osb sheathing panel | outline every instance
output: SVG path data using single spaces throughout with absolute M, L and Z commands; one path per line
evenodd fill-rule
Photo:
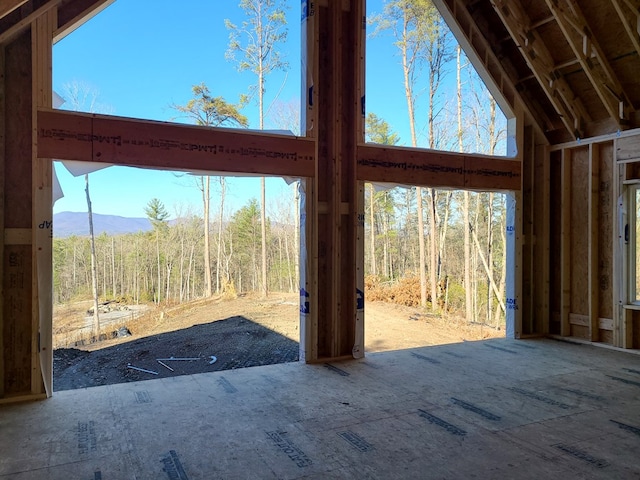
M 4 202 L 12 208 L 4 208 L 4 228 L 9 229 L 31 229 L 32 196 L 31 192 L 32 166 L 31 151 L 32 143 L 31 114 L 32 101 L 31 50 L 31 35 L 28 31 L 5 48 L 5 104 L 6 126 Z M 3 255 L 2 293 L 3 297 L 1 320 L 3 330 L 1 352 L 4 362 L 4 396 L 10 396 L 31 392 L 32 370 L 32 345 L 33 333 L 31 316 L 32 300 L 32 256 L 31 245 L 5 245 Z
M 570 256 L 571 270 L 571 284 L 570 309 L 571 313 L 585 315 L 589 315 L 588 256 L 588 244 L 589 236 L 588 221 L 589 165 L 588 147 L 572 149 L 571 178 L 571 218 L 570 222 L 571 238 Z
M 560 316 L 561 290 L 561 217 L 561 165 L 560 161 L 561 155 L 560 151 L 551 152 L 550 159 L 550 228 L 549 270 L 550 278 L 549 294 L 550 326 L 550 333 L 555 334 L 560 334 L 560 324 L 559 320 Z
M 572 324 L 570 332 L 571 330 L 570 336 L 589 340 L 590 338 L 589 332 L 589 328 L 585 326 Z
M 612 143 L 600 144 L 599 188 L 598 235 L 598 260 L 599 306 L 598 317 L 603 318 L 613 318 L 613 232 L 614 220 L 613 207 L 614 203 L 613 194 L 613 159 L 614 151 Z M 606 341 L 601 329 L 601 341 Z

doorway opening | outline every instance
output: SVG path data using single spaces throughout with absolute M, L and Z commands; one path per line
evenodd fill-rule
M 53 252 L 54 278 L 53 309 L 54 391 L 294 361 L 299 358 L 298 255 L 299 248 L 297 182 L 287 184 L 282 178 L 266 178 L 266 217 L 267 277 L 266 296 L 262 282 L 261 248 L 260 183 L 260 178 L 195 175 L 180 172 L 121 167 L 111 167 L 88 173 L 79 170 L 96 164 L 55 163 L 55 170 L 66 195 L 55 203 Z M 88 175 L 95 255 L 92 267 L 85 175 Z M 209 192 L 209 233 L 205 234 L 205 202 L 207 187 Z M 97 296 L 93 296 L 94 277 Z

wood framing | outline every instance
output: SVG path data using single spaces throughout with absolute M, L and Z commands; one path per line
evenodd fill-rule
M 0 18 L 5 16 L 21 6 L 21 5 L 25 4 L 29 0 L 0 0 Z
M 314 177 L 315 147 L 314 141 L 310 139 L 220 128 L 202 127 L 155 122 L 100 115 L 48 110 L 41 110 L 38 114 L 38 153 L 40 157 L 146 167 L 275 175 L 299 177 Z
M 568 130 L 576 138 L 582 138 L 584 123 L 588 116 L 580 100 L 575 94 L 564 78 L 554 75 L 555 65 L 552 56 L 537 30 L 531 28 L 531 22 L 520 0 L 493 0 L 496 12 L 520 49 L 530 68 Z
M 421 149 L 366 145 L 359 145 L 357 151 L 357 178 L 362 181 L 383 182 L 422 186 L 485 190 L 506 190 L 515 191 L 521 189 L 521 164 L 520 160 L 488 156 L 461 154 L 452 152 L 432 151 Z
M 547 5 L 554 17 L 587 77 L 600 100 L 609 114 L 616 122 L 619 128 L 627 127 L 629 110 L 632 106 L 630 102 L 597 41 L 594 37 L 578 5 L 573 0 L 545 0 Z M 594 65 L 593 59 L 597 60 L 598 68 Z
M 514 158 L 462 154 L 364 144 L 366 0 L 303 2 L 303 138 L 251 131 L 211 128 L 51 110 L 51 44 L 110 4 L 112 0 L 0 0 L 0 281 L 0 400 L 33 398 L 50 392 L 51 345 L 41 335 L 50 336 L 51 298 L 51 158 L 165 169 L 300 177 L 304 179 L 303 265 L 301 296 L 301 359 L 316 362 L 364 355 L 363 182 L 379 182 L 431 187 L 514 192 L 509 198 L 510 215 L 515 212 L 508 236 L 515 252 L 507 274 L 511 281 L 506 307 L 515 310 L 514 337 L 552 333 L 625 348 L 640 348 L 640 302 L 629 300 L 631 262 L 628 244 L 629 193 L 640 180 L 640 130 L 640 96 L 637 77 L 640 55 L 639 0 L 548 0 L 537 2 L 518 0 L 434 0 L 465 48 L 506 114 L 517 117 Z
M 561 266 L 561 279 L 560 334 L 563 336 L 569 336 L 571 332 L 570 328 L 569 315 L 571 311 L 571 254 L 571 191 L 570 187 L 571 181 L 571 151 L 563 151 L 561 161 L 561 225 L 560 229 L 561 241 L 560 250 Z
M 588 252 L 587 256 L 588 266 L 588 300 L 589 336 L 591 341 L 599 341 L 599 327 L 598 323 L 599 313 L 598 249 L 599 207 L 599 193 L 600 181 L 599 170 L 600 158 L 598 145 L 590 145 L 588 160 L 589 164 L 588 185 Z

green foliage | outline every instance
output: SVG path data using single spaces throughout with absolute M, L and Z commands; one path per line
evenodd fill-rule
M 387 122 L 371 112 L 369 112 L 366 117 L 365 130 L 365 137 L 367 141 L 378 144 L 387 145 L 395 145 L 401 140 L 397 133 L 391 131 L 391 127 Z
M 166 223 L 169 215 L 163 203 L 157 198 L 152 198 L 148 203 L 144 210 L 154 229 L 155 230 L 161 230 L 166 227 Z
M 197 125 L 217 127 L 227 125 L 233 126 L 248 127 L 249 123 L 247 117 L 240 113 L 246 102 L 246 98 L 242 95 L 239 104 L 234 104 L 228 103 L 222 96 L 212 97 L 208 88 L 204 83 L 192 86 L 193 98 L 184 105 L 173 105 L 173 108 L 183 113 L 189 118 L 195 121 Z
M 234 248 L 238 255 L 251 255 L 259 245 L 260 241 L 260 211 L 257 200 L 253 198 L 243 207 L 235 213 L 230 223 L 229 228 L 234 241 Z

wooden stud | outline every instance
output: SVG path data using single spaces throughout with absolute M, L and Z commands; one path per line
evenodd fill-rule
M 548 147 L 545 145 L 541 170 L 541 179 L 537 200 L 540 205 L 540 216 L 536 219 L 541 232 L 537 234 L 537 242 L 539 246 L 539 253 L 541 257 L 539 263 L 539 273 L 541 277 L 542 287 L 539 294 L 542 296 L 541 303 L 541 307 L 539 313 L 543 318 L 541 334 L 549 334 L 550 330 L 549 326 L 550 312 L 550 249 L 551 237 L 550 233 L 551 203 L 551 178 L 550 153 Z
M 598 320 L 599 316 L 599 250 L 598 245 L 599 223 L 599 200 L 600 178 L 599 172 L 600 156 L 600 150 L 598 144 L 589 144 L 589 152 L 588 207 L 588 230 L 589 234 L 588 245 L 588 305 L 590 322 L 589 327 L 590 341 L 600 341 Z
M 571 293 L 571 188 L 571 150 L 566 149 L 562 151 L 561 162 L 561 266 L 561 336 L 569 336 L 571 332 L 569 320 Z
M 301 335 L 300 360 L 314 363 L 318 358 L 318 321 L 319 313 L 318 290 L 318 251 L 319 247 L 317 234 L 319 227 L 318 222 L 317 181 L 319 164 L 315 160 L 312 178 L 303 178 L 304 192 L 302 199 L 301 237 L 300 306 L 300 326 Z M 306 106 L 301 119 L 301 131 L 306 138 L 314 140 L 314 158 L 317 158 L 318 115 L 319 97 L 316 84 L 319 61 L 319 27 L 315 2 L 307 2 L 303 11 L 301 35 L 303 47 L 302 58 L 304 80 L 302 94 Z
M 5 223 L 5 164 L 6 160 L 5 151 L 6 146 L 5 125 L 6 114 L 5 97 L 5 49 L 3 45 L 0 45 L 0 113 L 0 153 L 0 289 L 4 290 L 4 265 L 6 236 Z M 4 332 L 5 319 L 4 312 L 5 311 L 4 300 L 5 294 L 0 295 L 0 399 L 4 397 L 5 391 Z
M 624 200 L 622 196 L 623 188 L 625 165 L 619 163 L 614 154 L 613 165 L 612 198 L 613 225 L 612 234 L 613 256 L 612 275 L 613 285 L 612 292 L 614 329 L 613 330 L 613 345 L 619 347 L 624 347 L 625 343 L 624 337 L 625 325 L 628 317 L 627 312 L 624 308 L 627 295 L 624 288 L 627 270 L 626 263 L 627 254 L 623 238 L 624 232 L 624 225 L 621 225 L 620 219 L 622 218 L 624 205 Z M 614 139 L 614 152 L 617 152 L 616 142 Z
M 28 30 L 5 47 L 4 115 L 12 120 L 5 123 L 4 174 L 4 233 L 9 229 L 31 229 L 32 195 L 32 117 L 31 113 L 33 72 L 31 68 L 24 69 L 25 58 L 31 67 L 32 49 L 31 35 Z M 38 332 L 33 330 L 32 305 L 32 245 L 9 245 L 5 243 L 3 250 L 3 274 L 2 278 L 3 304 L 3 348 L 0 354 L 4 356 L 4 397 L 11 397 L 33 394 L 34 358 L 34 337 Z
M 32 374 L 32 394 L 39 394 L 44 391 L 49 397 L 53 392 L 53 355 L 52 334 L 53 298 L 52 244 L 53 232 L 52 228 L 53 216 L 52 193 L 52 162 L 50 158 L 38 158 L 38 107 L 51 108 L 53 99 L 52 74 L 53 65 L 52 52 L 52 44 L 53 32 L 57 25 L 57 8 L 52 8 L 36 19 L 32 26 L 33 72 L 32 132 L 33 196 L 32 231 L 33 259 L 32 286 L 33 296 L 32 315 L 34 332 L 39 332 L 39 338 L 34 335 L 32 348 L 36 356 L 33 360 L 34 368 Z

